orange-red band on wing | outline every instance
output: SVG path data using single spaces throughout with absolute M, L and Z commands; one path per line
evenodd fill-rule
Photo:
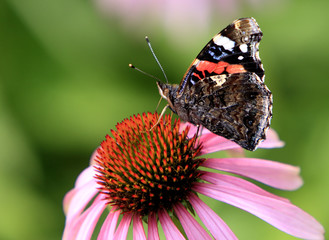
M 231 65 L 227 66 L 226 71 L 231 74 L 235 73 L 239 73 L 246 72 L 246 70 L 242 65 L 234 64 L 236 65 Z
M 215 63 L 207 61 L 200 61 L 197 67 L 197 70 L 203 72 L 204 74 L 206 70 L 207 72 L 211 73 L 222 74 L 225 70 L 225 69 L 229 64 L 225 62 L 221 61 L 217 63 Z
M 226 71 L 226 72 L 230 74 L 237 73 L 246 72 L 245 68 L 241 65 L 237 64 L 231 65 L 229 63 L 222 61 L 217 62 L 219 63 L 215 63 L 207 61 L 200 61 L 197 66 L 197 70 L 202 72 L 204 76 L 206 76 L 205 71 L 209 72 L 207 73 L 212 73 L 221 74 Z

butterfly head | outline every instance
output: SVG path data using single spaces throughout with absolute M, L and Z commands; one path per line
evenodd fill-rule
M 157 85 L 159 92 L 159 93 L 163 99 L 164 98 L 167 101 L 171 110 L 176 113 L 174 105 L 174 100 L 177 94 L 178 85 L 174 85 L 160 82 L 161 81 L 157 81 Z

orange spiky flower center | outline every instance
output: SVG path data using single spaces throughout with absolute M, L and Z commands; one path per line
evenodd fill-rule
M 138 213 L 145 215 L 163 208 L 170 211 L 175 203 L 185 201 L 192 188 L 193 183 L 197 181 L 202 173 L 197 169 L 205 159 L 196 158 L 200 153 L 202 146 L 196 142 L 197 135 L 192 138 L 187 138 L 189 127 L 179 133 L 180 120 L 175 120 L 173 124 L 171 117 L 167 114 L 153 129 L 152 127 L 157 123 L 159 116 L 156 114 L 147 113 L 149 114 L 138 115 L 125 120 L 116 126 L 117 130 L 111 130 L 112 136 L 106 135 L 106 140 L 102 142 L 98 152 L 98 157 L 95 167 L 99 174 L 96 175 L 101 190 L 110 205 L 119 207 L 122 212 L 131 213 Z

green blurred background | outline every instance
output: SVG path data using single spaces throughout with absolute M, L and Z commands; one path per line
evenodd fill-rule
M 133 114 L 148 111 L 154 111 L 159 97 L 155 81 L 128 68 L 128 63 L 133 63 L 147 72 L 163 78 L 144 40 L 144 35 L 149 36 L 171 83 L 178 83 L 192 60 L 210 38 L 236 18 L 251 16 L 256 18 L 264 33 L 260 54 L 266 70 L 266 82 L 274 96 L 274 114 L 272 126 L 286 143 L 283 149 L 265 150 L 261 149 L 247 155 L 293 164 L 301 167 L 304 186 L 296 192 L 286 192 L 270 189 L 274 193 L 290 198 L 295 204 L 311 214 L 326 227 L 329 222 L 328 168 L 329 164 L 329 80 L 328 76 L 329 42 L 328 14 L 329 0 L 309 1 L 304 0 L 278 1 L 260 1 L 256 4 L 241 0 L 229 11 L 225 11 L 225 3 L 215 9 L 208 17 L 209 23 L 196 27 L 183 21 L 176 24 L 170 21 L 164 24 L 160 16 L 152 15 L 152 8 L 144 6 L 147 17 L 130 25 L 123 14 L 105 14 L 93 1 L 73 0 L 0 0 L 0 149 L 1 153 L 0 184 L 0 239 L 61 239 L 65 219 L 62 209 L 62 199 L 66 192 L 71 189 L 77 176 L 88 164 L 90 155 L 116 123 Z M 209 201 L 212 206 L 229 225 L 240 239 L 294 239 L 248 213 L 221 203 Z M 190 6 L 179 4 L 175 12 L 185 12 Z M 179 28 L 185 24 L 189 24 L 183 32 Z

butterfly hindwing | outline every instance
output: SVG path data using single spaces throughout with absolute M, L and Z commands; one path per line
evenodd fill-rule
M 189 115 L 191 122 L 198 125 L 202 125 L 212 132 L 231 140 L 237 143 L 241 146 L 249 150 L 254 150 L 261 140 L 265 138 L 264 129 L 268 128 L 270 124 L 270 117 L 272 113 L 272 94 L 258 76 L 257 74 L 249 72 L 241 73 L 216 75 L 207 77 L 197 83 L 190 88 L 190 98 L 186 95 L 182 98 L 185 102 L 189 102 Z

